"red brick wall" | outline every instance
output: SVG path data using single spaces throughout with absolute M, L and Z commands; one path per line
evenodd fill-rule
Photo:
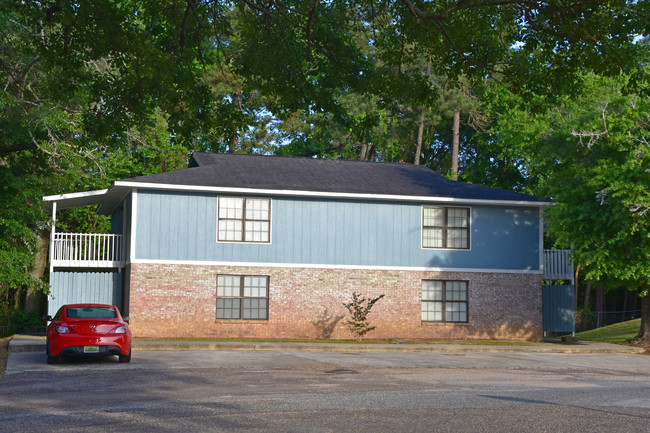
M 524 274 L 325 269 L 224 266 L 198 266 L 150 264 L 132 264 L 130 268 L 129 314 L 134 335 L 138 337 L 273 338 L 344 339 L 353 338 L 343 323 L 348 317 L 343 302 L 349 302 L 354 291 L 369 297 L 385 294 L 384 298 L 377 302 L 368 317 L 371 324 L 378 327 L 365 338 L 422 339 L 493 339 L 538 340 L 542 335 L 542 289 L 540 275 Z M 264 321 L 215 320 L 217 274 L 269 275 L 269 319 Z M 455 324 L 421 322 L 421 288 L 423 279 L 468 281 L 469 303 L 469 323 Z

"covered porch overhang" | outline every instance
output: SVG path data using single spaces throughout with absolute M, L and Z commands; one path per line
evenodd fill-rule
M 88 206 L 97 206 L 97 214 L 109 215 L 115 210 L 132 189 L 113 185 L 110 189 L 71 193 L 43 197 L 52 214 L 49 259 L 51 273 L 55 268 L 124 268 L 126 263 L 126 234 L 58 233 L 56 229 L 57 211 Z

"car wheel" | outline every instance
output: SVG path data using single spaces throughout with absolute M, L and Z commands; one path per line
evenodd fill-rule
M 119 362 L 122 363 L 129 363 L 131 359 L 131 350 L 130 350 L 128 355 L 119 355 Z
M 51 356 L 50 353 L 49 349 L 49 345 L 46 345 L 46 352 L 47 360 L 47 364 L 57 364 L 59 361 L 60 356 Z

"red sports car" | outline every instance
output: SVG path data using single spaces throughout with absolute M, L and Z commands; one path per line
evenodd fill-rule
M 103 356 L 118 355 L 120 362 L 130 362 L 132 337 L 128 322 L 128 317 L 122 317 L 117 307 L 111 305 L 93 304 L 71 304 L 62 306 L 54 316 L 45 316 L 44 319 L 51 322 L 47 327 L 47 340 L 46 345 L 47 363 L 54 364 L 58 362 L 61 356 L 72 355 L 94 355 Z

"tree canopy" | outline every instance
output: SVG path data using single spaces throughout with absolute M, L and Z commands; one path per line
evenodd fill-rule
M 210 0 L 4 0 L 0 6 L 0 230 L 0 257 L 6 265 L 0 272 L 0 303 L 17 305 L 27 289 L 42 286 L 34 261 L 49 225 L 39 197 L 63 191 L 105 188 L 114 179 L 180 168 L 191 150 L 254 152 L 423 163 L 444 174 L 457 174 L 461 180 L 546 195 L 558 202 L 549 213 L 549 225 L 560 242 L 574 245 L 576 256 L 589 270 L 590 279 L 606 276 L 631 285 L 647 285 L 647 236 L 647 154 L 648 46 L 650 3 L 631 0 L 434 0 L 232 1 Z M 60 224 L 101 231 L 107 223 L 82 211 L 66 213 Z M 587 236 L 583 229 L 602 226 L 601 237 Z M 633 266 L 613 266 L 612 255 Z

